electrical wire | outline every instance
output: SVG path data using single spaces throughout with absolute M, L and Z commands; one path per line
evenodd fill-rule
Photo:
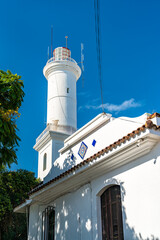
M 96 48 L 97 54 L 98 70 L 99 78 L 101 94 L 102 107 L 102 111 L 104 112 L 103 97 L 102 79 L 102 59 L 101 48 L 101 44 L 100 27 L 100 11 L 99 0 L 94 0 L 95 19 L 95 24 L 96 40 Z

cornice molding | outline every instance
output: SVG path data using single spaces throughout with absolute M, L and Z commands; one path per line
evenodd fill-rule
M 78 80 L 81 74 L 81 70 L 79 66 L 76 63 L 68 61 L 52 61 L 54 62 L 47 63 L 43 70 L 43 73 L 47 80 L 49 79 L 49 75 L 50 75 L 57 71 L 72 71 L 76 76 L 76 80 Z
M 65 139 L 70 135 L 68 135 L 64 133 L 53 131 L 47 131 L 44 135 L 33 147 L 36 151 L 40 151 L 49 141 L 54 140 L 59 140 L 64 141 L 64 139 Z

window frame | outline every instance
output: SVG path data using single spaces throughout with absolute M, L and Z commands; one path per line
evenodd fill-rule
M 55 208 L 52 206 L 48 206 L 42 213 L 42 240 L 55 240 Z M 51 226 L 53 227 L 53 233 L 52 238 L 49 238 L 50 229 L 48 228 Z M 50 224 L 50 216 L 53 212 L 53 226 L 51 225 Z
M 107 239 L 111 240 L 114 239 L 120 240 L 124 240 L 123 227 L 122 209 L 121 196 L 121 190 L 119 185 L 112 185 L 107 188 L 103 192 L 100 196 L 100 201 L 101 221 L 101 238 L 102 240 Z M 116 194 L 114 193 L 117 192 Z M 113 210 L 114 208 L 114 212 Z M 115 210 L 116 208 L 116 212 Z M 113 216 L 114 214 L 114 218 Z

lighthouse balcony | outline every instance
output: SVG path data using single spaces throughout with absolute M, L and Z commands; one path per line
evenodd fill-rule
M 47 63 L 51 63 L 57 61 L 69 61 L 77 64 L 77 62 L 73 59 L 71 57 L 65 56 L 56 56 L 58 57 L 53 57 L 48 60 Z

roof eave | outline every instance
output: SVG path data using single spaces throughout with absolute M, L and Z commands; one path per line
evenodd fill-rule
M 27 207 L 32 203 L 32 199 L 26 199 L 28 200 L 24 200 L 26 201 L 22 203 L 21 204 L 14 208 L 14 212 L 17 213 L 26 213 L 26 207 Z

